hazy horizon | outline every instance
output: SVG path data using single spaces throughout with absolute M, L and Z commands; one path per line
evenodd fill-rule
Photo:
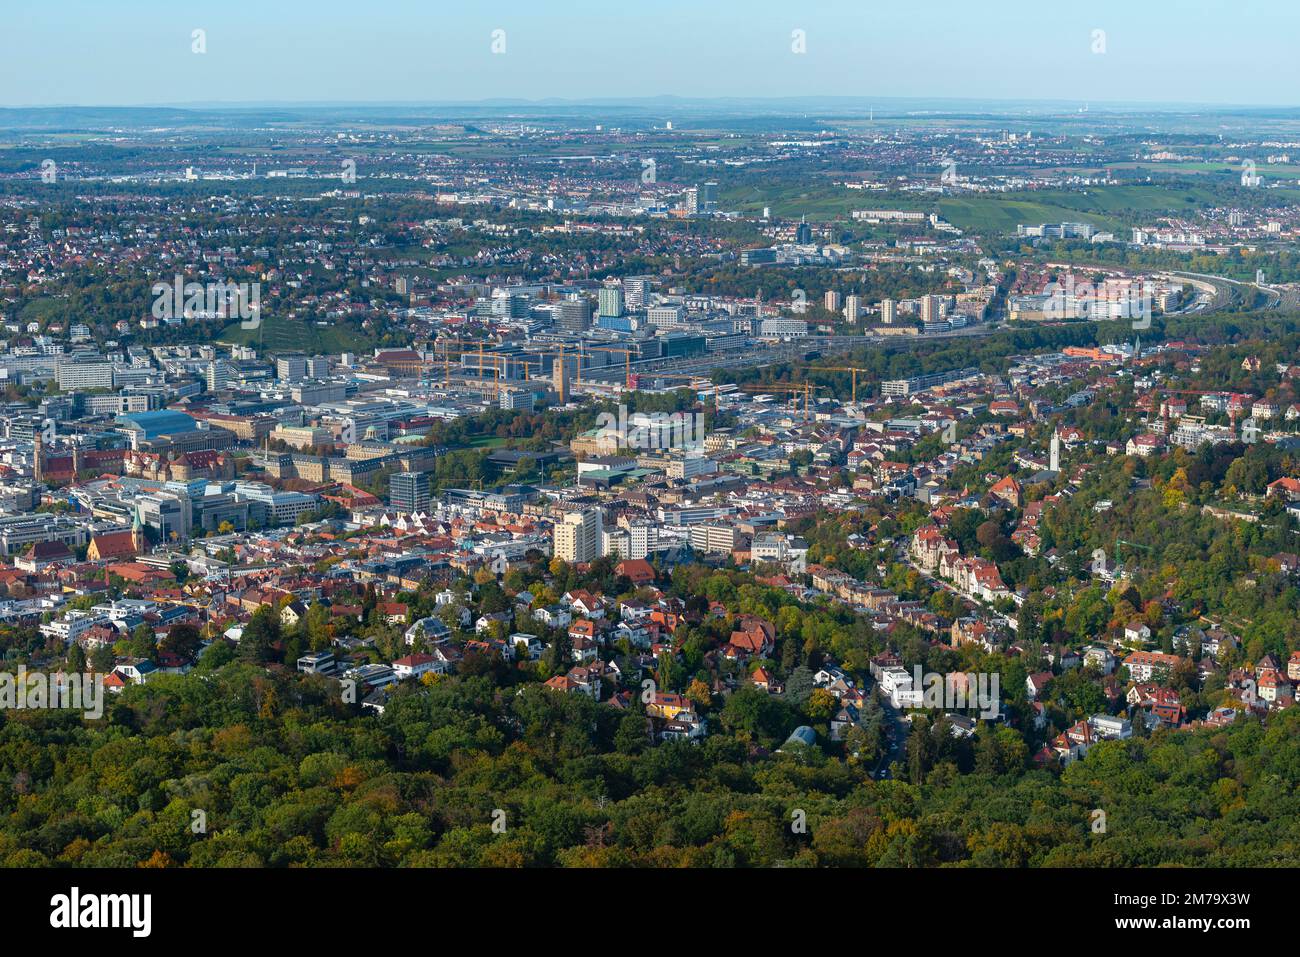
M 0 42 L 0 105 L 11 108 L 306 105 L 313 104 L 468 104 L 497 101 L 590 101 L 630 101 L 674 97 L 693 99 L 857 97 L 1260 108 L 1300 105 L 1282 96 L 1300 77 L 1288 40 L 1300 27 L 1300 9 L 1276 0 L 1201 0 L 1153 7 L 1107 0 L 1075 8 L 1012 0 L 992 6 L 944 0 L 878 10 L 842 0 L 801 7 L 765 0 L 710 6 L 667 0 L 653 6 L 616 8 L 590 0 L 543 5 L 511 0 L 465 10 L 406 0 L 359 6 L 345 0 L 291 1 L 273 6 L 235 0 L 216 7 L 207 3 L 128 0 L 110 6 L 83 0 L 65 1 L 10 10 Z
M 1020 109 L 1037 108 L 1045 112 L 1060 109 L 1072 111 L 1085 106 L 1089 111 L 1218 111 L 1241 110 L 1268 111 L 1300 110 L 1300 99 L 1292 103 L 1222 103 L 1198 101 L 1101 100 L 1085 102 L 1056 98 L 1003 98 L 943 96 L 885 97 L 874 98 L 865 95 L 809 94 L 797 96 L 691 96 L 665 93 L 620 97 L 489 97 L 441 100 L 380 98 L 347 100 L 280 99 L 153 101 L 127 103 L 67 102 L 40 104 L 0 105 L 0 110 L 142 110 L 165 109 L 188 110 L 265 109 L 323 109 L 364 107 L 385 108 L 431 108 L 561 106 L 635 107 L 666 103 L 689 105 L 820 105 L 825 108 L 896 110 L 906 108 L 925 111 L 965 108 L 988 112 L 991 108 Z

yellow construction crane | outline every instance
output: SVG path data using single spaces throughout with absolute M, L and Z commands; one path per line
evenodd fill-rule
M 806 382 L 801 383 L 761 385 L 751 384 L 738 386 L 741 391 L 754 394 L 763 394 L 775 392 L 781 392 L 788 393 L 797 411 L 799 395 L 802 395 L 804 400 L 804 421 L 808 421 L 810 417 L 810 402 L 812 392 L 817 391 L 819 387 Z
M 504 366 L 508 363 L 509 357 L 486 351 L 490 344 L 480 339 L 469 340 L 450 337 L 444 337 L 433 341 L 434 353 L 442 355 L 444 367 L 444 387 L 451 387 L 451 364 L 454 350 L 458 350 L 454 358 L 461 359 L 466 355 L 477 355 L 477 372 L 480 379 L 484 378 L 484 369 L 491 363 L 494 373 L 494 395 L 499 399 Z M 525 364 L 525 379 L 527 369 Z
M 484 351 L 483 345 L 480 341 L 478 353 L 478 375 L 480 379 L 484 378 L 485 364 L 490 361 L 494 371 L 493 394 L 495 398 L 499 400 L 503 375 L 503 369 L 508 362 L 509 356 Z
M 649 372 L 640 374 L 634 373 L 629 376 L 628 389 L 633 390 L 639 389 L 641 380 L 654 381 L 683 381 L 687 383 L 686 387 L 698 392 L 705 391 L 706 386 L 712 393 L 715 413 L 718 405 L 718 386 L 710 381 L 707 376 L 699 374 L 665 374 Z
M 869 374 L 871 370 L 864 369 L 856 367 L 838 367 L 816 366 L 810 366 L 803 369 L 805 375 L 813 374 L 819 372 L 838 372 L 847 371 L 852 373 L 852 397 L 851 401 L 856 404 L 857 374 L 860 372 Z
M 530 350 L 525 353 L 526 356 L 548 356 L 553 358 L 552 373 L 552 381 L 561 403 L 567 402 L 569 390 L 567 372 L 567 359 L 573 353 L 566 353 L 566 349 L 571 347 L 566 343 L 551 343 L 552 348 L 543 350 Z M 576 370 L 574 386 L 581 389 L 581 361 L 579 357 Z M 524 364 L 527 377 L 527 363 Z
M 491 359 L 494 373 L 493 388 L 493 397 L 499 400 L 502 389 L 502 380 L 507 377 L 506 373 L 508 369 L 509 356 L 491 354 L 486 358 Z M 482 373 L 482 366 L 480 366 L 480 376 Z
M 619 353 L 624 354 L 626 370 L 625 375 L 625 384 L 630 381 L 632 375 L 630 365 L 633 352 L 627 349 L 608 347 L 588 346 L 584 344 L 579 347 L 580 351 Z
M 469 351 L 465 346 L 479 346 L 479 340 L 468 340 L 452 337 L 440 337 L 433 342 L 433 350 L 435 355 L 442 354 L 444 363 L 444 387 L 451 387 L 451 363 L 453 346 L 459 348 L 456 358 L 458 359 Z
M 631 374 L 632 386 L 639 387 L 640 382 L 675 381 L 681 381 L 687 383 L 687 388 L 696 388 L 698 383 L 712 384 L 705 375 L 697 374 L 680 374 L 649 372 Z

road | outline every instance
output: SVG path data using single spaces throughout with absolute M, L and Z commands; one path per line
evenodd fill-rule
M 802 359 L 808 352 L 816 351 L 824 355 L 840 354 L 862 348 L 904 349 L 944 340 L 986 336 L 998 332 L 997 322 L 986 322 L 945 333 L 903 336 L 808 336 L 761 349 L 734 350 L 685 359 L 654 359 L 632 362 L 629 370 L 634 373 L 692 374 L 706 375 L 714 369 L 757 368 Z M 1173 279 L 1180 278 L 1192 282 L 1198 292 L 1191 304 L 1169 314 L 1187 316 L 1231 309 L 1251 308 L 1257 295 L 1264 295 L 1265 301 L 1260 308 L 1300 311 L 1300 285 L 1272 287 L 1215 275 L 1182 271 L 1169 271 L 1160 275 Z M 596 382 L 620 382 L 629 371 L 627 363 L 612 362 L 608 367 L 582 369 L 582 380 Z
M 1296 290 L 1281 290 L 1266 286 L 1216 275 L 1182 271 L 1172 271 L 1163 275 L 1173 278 L 1184 278 L 1194 283 L 1209 284 L 1215 292 L 1207 304 L 1199 294 L 1196 302 L 1186 309 L 1173 314 L 1186 314 L 1235 308 L 1250 308 L 1257 293 L 1265 296 L 1265 302 L 1260 308 L 1296 308 L 1297 299 Z M 1289 293 L 1292 306 L 1285 306 L 1289 297 L 1283 293 Z
M 893 762 L 906 763 L 906 743 L 910 730 L 910 725 L 903 717 L 901 710 L 894 707 L 886 696 L 877 693 L 874 680 L 870 678 L 867 688 L 869 694 L 875 694 L 877 700 L 881 706 L 886 718 L 887 746 L 871 775 L 874 779 L 881 780 L 888 777 L 888 769 Z
M 895 561 L 906 565 L 914 570 L 932 586 L 946 591 L 959 599 L 966 610 L 994 621 L 1003 623 L 1006 628 L 1011 629 L 1010 621 L 1007 617 L 989 609 L 981 600 L 959 589 L 953 584 L 918 565 L 911 557 L 906 538 L 894 540 Z

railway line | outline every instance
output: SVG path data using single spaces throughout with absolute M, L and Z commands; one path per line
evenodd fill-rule
M 714 369 L 759 368 L 778 363 L 805 359 L 813 352 L 822 355 L 843 354 L 863 347 L 878 347 L 886 349 L 909 348 L 939 341 L 987 336 L 997 330 L 990 323 L 945 333 L 911 336 L 835 336 L 803 337 L 758 351 L 750 349 L 718 353 L 686 359 L 657 359 L 630 362 L 630 371 L 634 374 L 706 374 Z M 611 383 L 623 380 L 629 371 L 626 365 L 620 363 L 601 368 L 583 369 L 582 380 Z

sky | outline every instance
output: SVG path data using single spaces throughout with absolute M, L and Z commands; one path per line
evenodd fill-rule
M 6 0 L 0 8 L 0 106 L 90 106 L 294 102 L 459 102 L 485 99 L 834 96 L 1065 100 L 1094 104 L 1133 102 L 1300 106 L 1299 5 L 1295 0 L 811 0 L 364 0 L 36 0 Z M 196 30 L 202 30 L 206 52 L 194 52 Z

